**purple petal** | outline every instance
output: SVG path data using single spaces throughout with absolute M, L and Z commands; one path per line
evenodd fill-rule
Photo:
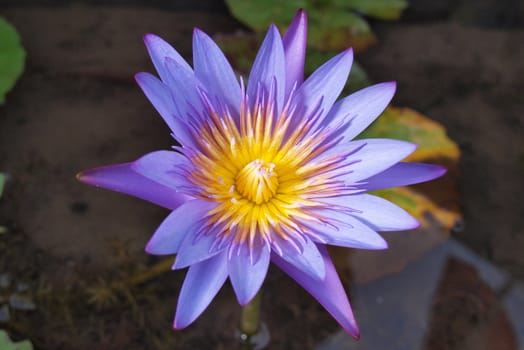
M 202 112 L 203 108 L 202 101 L 198 90 L 202 88 L 197 80 L 193 71 L 188 71 L 178 62 L 168 57 L 164 62 L 167 72 L 165 79 L 165 83 L 169 86 L 172 92 L 173 96 L 177 96 L 174 100 L 178 110 L 178 117 L 184 120 L 188 120 L 188 117 L 197 117 L 194 112 L 198 113 Z
M 301 245 L 302 253 L 298 251 L 283 239 L 274 237 L 273 245 L 277 245 L 277 247 L 272 249 L 274 251 L 284 260 L 306 274 L 318 280 L 324 279 L 325 273 L 325 269 L 322 257 L 318 249 L 316 244 L 307 237 L 305 237 L 299 244 Z
M 195 224 L 189 228 L 184 239 L 181 244 L 172 269 L 181 269 L 208 259 L 224 250 L 226 248 L 219 248 L 216 246 L 217 236 L 215 231 L 207 232 L 201 232 L 205 223 L 205 221 L 195 222 Z
M 193 145 L 192 137 L 189 133 L 187 127 L 180 118 L 180 112 L 173 99 L 172 94 L 168 86 L 163 83 L 156 77 L 148 73 L 143 73 L 135 74 L 135 79 L 148 99 L 167 124 L 173 133 L 174 137 L 183 145 Z
M 175 112 L 175 105 L 169 88 L 156 77 L 149 73 L 144 72 L 135 74 L 135 78 L 138 84 L 141 88 L 146 96 L 158 112 L 164 119 L 169 126 L 173 129 L 177 126 L 173 124 Z
M 219 98 L 238 116 L 241 102 L 241 91 L 239 83 L 231 66 L 220 49 L 210 37 L 199 29 L 195 29 L 193 36 L 193 61 L 195 74 L 198 79 L 206 89 L 213 102 L 215 100 L 215 96 Z
M 285 96 L 288 96 L 295 83 L 299 86 L 302 84 L 304 75 L 304 67 L 307 36 L 307 16 L 305 10 L 299 10 L 290 25 L 284 37 L 283 42 L 285 54 L 286 66 L 286 81 Z
M 393 166 L 378 174 L 364 180 L 361 184 L 357 184 L 357 187 L 370 191 L 393 187 L 410 185 L 430 181 L 443 175 L 447 172 L 445 168 L 437 165 L 420 163 L 398 163 Z
M 192 69 L 189 65 L 175 49 L 169 44 L 161 38 L 153 34 L 146 34 L 144 37 L 144 41 L 146 45 L 148 51 L 153 63 L 161 79 L 165 82 L 169 74 L 164 64 L 166 58 L 168 57 L 176 62 L 180 65 L 181 69 L 189 73 L 190 71 L 192 74 Z
M 370 227 L 356 218 L 343 211 L 339 208 L 334 207 L 333 210 L 329 209 L 318 209 L 314 212 L 323 217 L 327 223 L 319 224 L 321 223 L 312 224 L 304 221 L 303 224 L 310 228 L 313 232 L 321 237 L 324 243 L 332 245 L 354 248 L 375 250 L 386 249 L 388 246 L 386 241 Z M 331 204 L 335 206 L 338 204 Z
M 251 97 L 253 102 L 253 98 L 256 94 L 260 84 L 268 92 L 272 84 L 276 80 L 276 86 L 277 106 L 280 110 L 283 106 L 285 85 L 285 61 L 283 45 L 278 29 L 272 24 L 258 52 L 252 67 L 249 77 L 247 89 L 247 95 Z
M 348 96 L 335 104 L 328 114 L 324 123 L 329 123 L 336 124 L 342 121 L 349 121 L 349 125 L 343 134 L 344 138 L 349 141 L 359 134 L 377 118 L 384 110 L 392 99 L 396 89 L 396 82 L 388 82 L 374 85 L 358 91 Z
M 145 155 L 132 163 L 132 169 L 139 174 L 156 182 L 165 186 L 175 189 L 190 186 L 191 184 L 184 175 L 184 171 L 191 171 L 191 165 L 188 159 L 183 155 L 177 152 L 169 151 L 156 151 Z
M 261 249 L 259 259 L 253 264 L 247 247 L 244 243 L 238 254 L 233 253 L 229 261 L 228 266 L 229 274 L 232 285 L 237 297 L 239 304 L 243 306 L 249 302 L 256 294 L 259 290 L 266 276 L 268 270 L 270 258 L 270 253 L 266 246 L 257 247 L 257 249 Z
M 195 225 L 212 209 L 217 205 L 211 202 L 199 200 L 190 200 L 180 206 L 175 210 L 163 221 L 147 244 L 146 248 L 146 252 L 157 255 L 176 254 L 187 234 L 195 230 Z
M 162 185 L 138 174 L 131 169 L 132 163 L 123 163 L 109 166 L 100 167 L 84 171 L 77 175 L 77 179 L 81 182 L 134 196 L 151 202 L 166 208 L 173 210 L 177 208 L 183 203 L 192 198 L 177 192 L 173 189 Z
M 416 149 L 417 145 L 409 142 L 389 139 L 363 139 L 365 140 L 352 141 L 347 143 L 347 150 L 355 149 L 364 144 L 358 151 L 350 155 L 345 161 L 349 163 L 356 162 L 347 168 L 352 171 L 339 178 L 349 184 L 353 184 L 359 181 L 366 179 L 383 171 L 391 167 L 409 155 Z
M 227 268 L 227 255 L 223 253 L 190 267 L 183 284 L 178 300 L 177 309 L 173 326 L 176 329 L 182 329 L 190 325 L 207 307 L 223 285 L 228 275 Z
M 319 244 L 318 248 L 321 254 L 326 269 L 325 277 L 321 280 L 316 279 L 298 269 L 284 260 L 276 254 L 272 254 L 272 261 L 306 290 L 330 313 L 346 332 L 356 339 L 359 339 L 360 333 L 357 325 L 348 299 L 338 275 L 334 267 L 331 259 L 325 246 Z
M 365 194 L 358 194 L 356 195 L 342 196 L 322 199 L 321 201 L 327 203 L 333 207 L 337 207 L 341 209 L 354 209 L 348 214 L 359 219 L 374 230 L 383 231 L 388 231 L 409 230 L 419 227 L 419 222 L 403 209 L 392 203 L 382 198 L 373 195 Z
M 334 57 L 325 63 L 312 74 L 303 84 L 298 90 L 295 97 L 303 108 L 300 112 L 303 116 L 308 116 L 320 106 L 319 122 L 329 111 L 333 104 L 340 94 L 347 80 L 353 59 L 353 51 L 349 49 Z

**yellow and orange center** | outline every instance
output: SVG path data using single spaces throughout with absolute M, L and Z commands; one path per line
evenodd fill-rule
M 208 225 L 221 228 L 220 237 L 232 236 L 236 243 L 247 242 L 251 244 L 256 236 L 270 242 L 274 234 L 286 239 L 290 233 L 302 231 L 294 218 L 313 219 L 313 215 L 307 209 L 318 205 L 317 198 L 335 194 L 329 170 L 334 167 L 333 162 L 319 157 L 329 146 L 324 142 L 327 134 L 322 132 L 306 137 L 310 127 L 305 119 L 290 129 L 285 109 L 280 116 L 276 116 L 270 103 L 251 110 L 243 104 L 238 124 L 228 114 L 220 116 L 216 113 L 210 113 L 210 118 L 199 128 L 198 135 L 200 151 L 190 157 L 195 169 L 189 178 L 200 190 L 197 196 L 203 199 L 215 201 L 219 205 L 208 214 Z
M 274 169 L 275 169 L 275 164 L 258 159 L 256 159 L 245 166 L 239 171 L 236 177 L 236 187 L 239 193 L 244 197 L 257 204 L 257 205 L 268 202 L 276 193 L 279 185 L 278 176 Z

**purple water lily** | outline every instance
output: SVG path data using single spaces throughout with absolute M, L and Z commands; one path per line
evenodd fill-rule
M 193 35 L 193 68 L 167 43 L 155 35 L 145 35 L 145 43 L 160 79 L 148 73 L 138 73 L 135 78 L 145 94 L 166 122 L 180 145 L 169 151 L 152 152 L 133 162 L 92 169 L 79 174 L 80 181 L 139 197 L 172 210 L 156 231 L 146 247 L 147 252 L 158 255 L 177 254 L 173 269 L 189 268 L 178 301 L 174 325 L 177 330 L 188 326 L 202 313 L 229 277 L 239 303 L 244 306 L 258 293 L 272 261 L 321 303 L 350 335 L 358 339 L 359 331 L 346 294 L 325 245 L 370 249 L 386 249 L 388 244 L 376 231 L 415 229 L 419 224 L 406 211 L 383 199 L 364 192 L 427 181 L 442 175 L 446 170 L 436 165 L 400 162 L 417 147 L 409 142 L 386 139 L 352 140 L 382 112 L 394 95 L 396 84 L 391 82 L 374 85 L 354 93 L 336 102 L 347 80 L 353 57 L 352 49 L 342 52 L 324 64 L 304 81 L 303 76 L 306 42 L 307 20 L 305 11 L 299 11 L 282 39 L 276 26 L 270 27 L 253 64 L 247 83 L 238 79 L 222 52 L 209 36 L 196 28 Z

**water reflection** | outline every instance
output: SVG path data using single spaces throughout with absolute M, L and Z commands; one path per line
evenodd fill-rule
M 364 349 L 385 349 L 394 350 L 419 349 L 430 350 L 453 349 L 467 350 L 471 349 L 502 350 L 524 349 L 524 284 L 510 280 L 510 276 L 477 255 L 453 239 L 439 239 L 437 235 L 423 233 L 411 235 L 413 249 L 401 249 L 404 259 L 390 270 L 399 272 L 380 277 L 357 271 L 367 270 L 366 264 L 373 261 L 366 252 L 362 257 L 355 254 L 346 257 L 354 269 L 349 273 L 361 282 L 351 284 L 351 297 L 363 337 L 357 343 L 341 330 L 316 346 L 315 350 Z M 336 252 L 336 260 L 340 264 L 341 256 Z M 386 258 L 379 266 L 389 264 Z

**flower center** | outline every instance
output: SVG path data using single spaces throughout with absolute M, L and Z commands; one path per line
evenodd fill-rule
M 261 204 L 269 201 L 275 194 L 278 188 L 279 183 L 277 174 L 274 170 L 275 164 L 258 159 L 252 161 L 242 168 L 236 177 L 236 187 L 239 193 L 243 195 L 244 197 L 257 204 Z

